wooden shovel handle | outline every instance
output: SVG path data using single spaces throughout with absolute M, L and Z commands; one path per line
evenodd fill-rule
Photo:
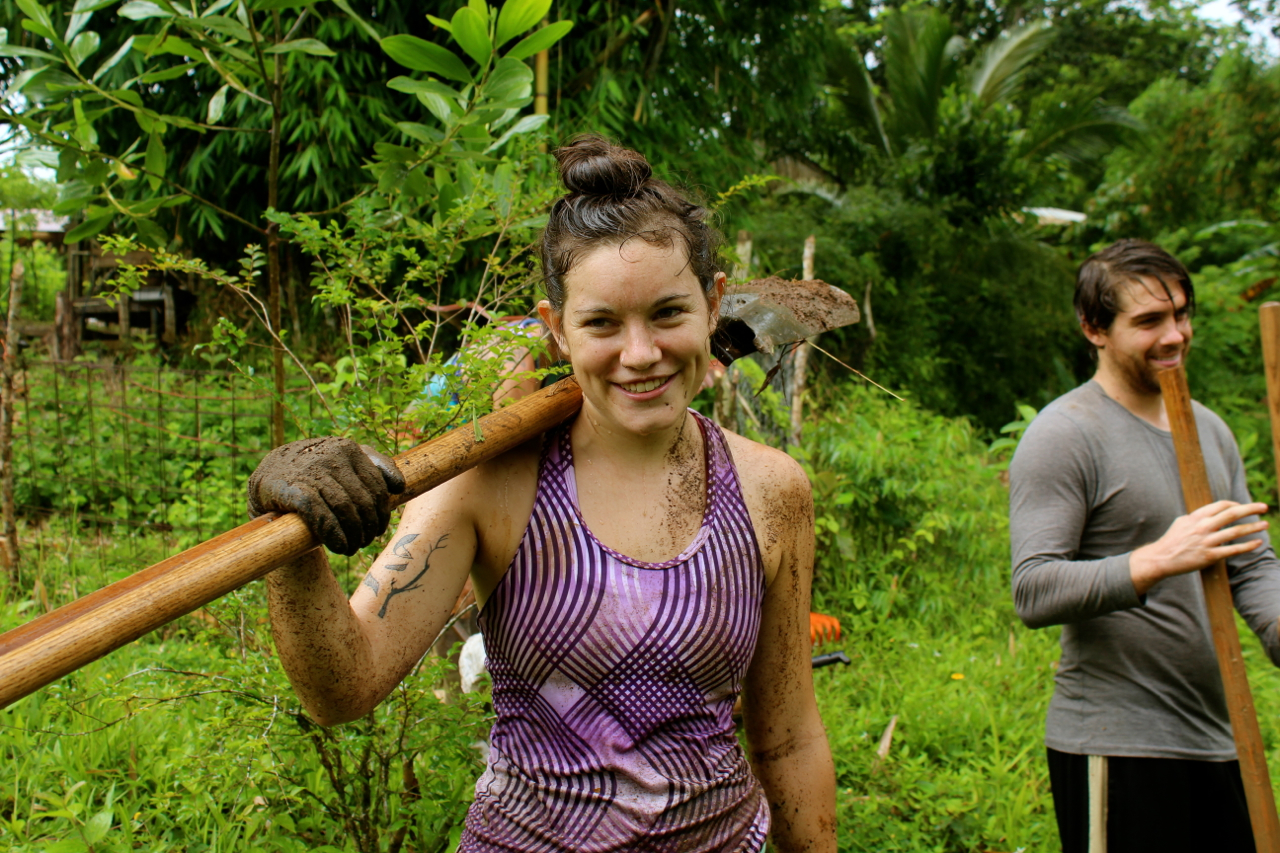
M 0 709 L 53 681 L 307 553 L 320 545 L 298 516 L 267 514 L 45 615 L 0 636 Z M 406 478 L 407 490 L 398 500 L 401 504 L 468 470 L 535 437 L 574 414 L 581 405 L 581 389 L 571 377 L 399 455 L 395 461 Z
M 1259 316 L 1267 393 L 1267 398 L 1273 443 L 1273 454 L 1277 472 L 1277 483 L 1280 487 L 1280 302 L 1267 302 L 1260 307 Z
M 1225 561 L 1220 562 L 1200 572 L 1215 650 L 1219 665 L 1241 770 L 1257 853 L 1280 853 L 1280 828 L 1263 745 L 1242 655 Z M 1158 374 L 1176 452 L 1186 511 L 1191 512 L 1213 501 L 1184 370 L 1181 366 Z

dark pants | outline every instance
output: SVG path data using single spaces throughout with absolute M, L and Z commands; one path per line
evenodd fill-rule
M 1110 757 L 1107 808 L 1108 853 L 1256 853 L 1238 761 L 1220 762 L 1152 758 Z M 1063 853 L 1089 853 L 1089 802 L 1087 756 L 1064 753 L 1048 748 L 1050 779 Z

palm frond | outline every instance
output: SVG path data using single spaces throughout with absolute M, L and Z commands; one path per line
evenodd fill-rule
M 893 157 L 893 148 L 885 131 L 873 84 L 867 71 L 864 60 L 851 51 L 841 51 L 832 56 L 829 66 L 829 73 L 833 83 L 830 91 L 844 108 L 849 118 L 863 130 L 862 136 L 870 135 L 882 154 Z
M 1145 130 L 1145 125 L 1125 108 L 1107 104 L 1094 95 L 1084 95 L 1063 105 L 1060 109 L 1037 116 L 1027 135 L 1022 156 L 1029 158 L 1059 156 L 1073 163 L 1083 163 L 1098 159 L 1117 146 L 1140 136 Z
M 986 106 L 1007 100 L 1016 90 L 1020 84 L 1027 65 L 1046 48 L 1052 37 L 1052 32 L 1045 21 L 1039 21 L 1017 28 L 986 46 L 971 67 L 969 85 L 970 91 Z
M 936 9 L 886 12 L 884 62 L 892 113 L 890 124 L 895 134 L 907 138 L 932 137 L 936 134 L 939 102 L 947 87 L 957 80 L 959 69 L 957 58 L 958 48 L 963 46 L 963 41 L 957 42 L 950 20 Z

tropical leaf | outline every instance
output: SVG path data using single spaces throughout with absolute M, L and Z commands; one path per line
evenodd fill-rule
M 545 17 L 551 6 L 551 0 L 508 0 L 499 12 L 496 35 L 496 45 L 500 47 L 511 39 L 531 28 Z
M 506 54 L 506 58 L 523 60 L 543 50 L 547 49 L 566 35 L 574 26 L 573 21 L 560 21 L 541 28 L 535 31 L 521 40 Z
M 971 67 L 969 73 L 969 89 L 985 106 L 1007 101 L 1018 88 L 1028 65 L 1047 47 L 1053 36 L 1047 22 L 1038 21 L 1006 33 L 985 47 L 977 60 Z
M 530 132 L 544 125 L 550 117 L 545 114 L 524 116 L 510 128 L 497 140 L 486 149 L 486 154 L 499 148 L 515 135 Z
M 381 37 L 377 30 L 354 11 L 347 0 L 333 0 L 334 4 L 350 18 L 357 26 L 362 31 L 371 39 L 377 40 Z
M 89 219 L 74 228 L 64 236 L 65 243 L 74 243 L 96 235 L 105 229 L 115 217 L 116 213 L 112 212 Z
M 91 31 L 81 33 L 75 37 L 70 46 L 70 56 L 77 67 L 100 48 L 100 39 L 97 33 Z
M 207 109 L 206 119 L 209 124 L 216 125 L 222 118 L 225 107 L 229 86 L 224 84 L 214 94 L 210 99 Z
M 947 88 L 958 79 L 959 71 L 958 57 L 965 42 L 955 35 L 950 21 L 942 12 L 929 10 L 886 12 L 884 62 L 886 79 L 892 106 L 890 122 L 897 134 L 907 137 L 933 137 L 937 130 L 939 102 Z
M 117 50 L 113 55 L 101 64 L 91 79 L 94 83 L 112 68 L 115 67 L 132 48 L 134 41 L 134 37 L 130 36 Z
M 381 39 L 380 43 L 384 51 L 396 62 L 413 70 L 428 72 L 464 83 L 472 82 L 471 74 L 463 63 L 454 53 L 439 45 L 411 35 L 396 35 Z
M 893 156 L 893 148 L 886 133 L 877 101 L 875 89 L 862 58 L 851 51 L 837 51 L 832 55 L 829 71 L 835 84 L 832 91 L 843 107 L 849 118 L 860 127 L 870 127 L 874 132 L 874 139 L 881 152 L 888 156 Z
M 453 15 L 451 32 L 454 39 L 478 65 L 486 65 L 493 53 L 493 46 L 488 34 L 485 19 L 469 6 L 463 6 Z
M 1075 164 L 1091 162 L 1104 156 L 1119 144 L 1141 138 L 1146 126 L 1124 108 L 1107 104 L 1091 93 L 1082 93 L 1077 99 L 1063 103 L 1059 109 L 1040 114 L 1028 129 L 1020 154 L 1024 158 L 1046 158 L 1056 156 Z
M 433 79 L 419 80 L 402 76 L 389 80 L 386 85 L 390 88 L 397 91 L 414 94 L 421 92 L 429 92 L 458 100 L 462 98 L 461 93 L 457 90 Z
M 253 41 L 251 32 L 240 22 L 228 17 L 219 15 L 206 15 L 191 21 L 192 26 L 203 26 L 211 30 L 241 41 L 249 42 Z
M 5 44 L 0 46 L 0 56 L 10 56 L 19 57 L 40 58 L 60 62 L 61 58 L 48 52 L 37 49 Z
M 319 40 L 312 38 L 305 38 L 277 43 L 266 49 L 263 53 L 272 54 L 280 54 L 294 52 L 300 52 L 317 56 L 337 56 L 336 52 Z
M 530 96 L 533 82 L 533 71 L 523 62 L 509 57 L 505 57 L 496 63 L 493 71 L 485 82 L 483 92 L 489 100 L 498 102 L 516 99 L 525 99 Z
M 132 0 L 120 8 L 117 13 L 119 16 L 133 20 L 140 20 L 148 18 L 170 18 L 175 16 L 157 4 L 148 0 Z

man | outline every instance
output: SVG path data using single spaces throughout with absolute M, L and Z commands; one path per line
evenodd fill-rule
M 1062 624 L 1062 653 L 1046 727 L 1050 779 L 1064 853 L 1157 851 L 1250 851 L 1254 848 L 1225 701 L 1197 571 L 1226 558 L 1235 604 L 1276 664 L 1280 664 L 1280 568 L 1258 515 L 1267 507 L 1250 501 L 1238 448 L 1222 419 L 1197 403 L 1194 411 L 1216 502 L 1185 515 L 1175 454 L 1157 377 L 1158 370 L 1176 367 L 1186 358 L 1192 336 L 1193 286 L 1184 265 L 1152 243 L 1126 239 L 1088 258 L 1079 271 L 1074 302 L 1082 331 L 1097 353 L 1095 378 L 1053 402 L 1031 423 L 1010 467 L 1013 591 L 1017 613 L 1030 628 Z

